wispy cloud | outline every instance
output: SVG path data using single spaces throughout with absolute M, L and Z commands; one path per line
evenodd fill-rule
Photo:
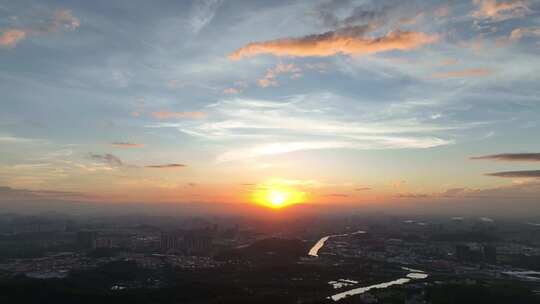
M 125 142 L 114 142 L 110 144 L 114 147 L 121 148 L 140 148 L 144 147 L 144 144 L 139 143 Z
M 26 143 L 33 142 L 37 141 L 35 139 L 19 137 L 8 135 L 1 135 L 0 133 L 0 142 L 9 143 Z
M 286 38 L 268 41 L 250 43 L 232 53 L 229 58 L 233 60 L 237 60 L 247 57 L 251 57 L 264 54 L 269 54 L 277 56 L 310 57 L 325 57 L 339 54 L 350 55 L 364 55 L 395 50 L 402 50 L 402 51 L 415 49 L 425 45 L 437 42 L 439 39 L 438 35 L 419 32 L 407 31 L 392 31 L 381 37 L 372 38 L 364 35 L 372 28 L 369 26 L 356 26 L 352 27 L 348 27 L 320 34 L 311 35 L 297 38 Z
M 514 41 L 516 41 L 528 36 L 533 37 L 540 37 L 540 27 L 531 27 L 527 28 L 517 28 L 512 31 L 509 40 Z
M 450 9 L 449 5 L 445 4 L 446 5 L 442 5 L 436 8 L 433 13 L 436 17 L 442 18 L 443 17 L 447 17 L 450 13 Z
M 372 189 L 368 187 L 359 187 L 361 188 L 356 188 L 353 190 L 358 191 L 360 192 L 361 191 L 368 191 Z
M 500 177 L 511 178 L 540 178 L 540 170 L 524 170 L 522 171 L 508 171 L 491 173 L 485 174 L 488 176 Z
M 530 11 L 527 5 L 527 0 L 473 0 L 473 3 L 479 8 L 473 14 L 474 17 L 481 18 L 487 18 L 499 21 L 508 19 L 512 18 L 523 17 L 526 13 Z
M 323 1 L 314 9 L 313 14 L 323 26 L 333 28 L 350 26 L 354 26 L 360 24 L 379 24 L 387 17 L 390 7 L 386 6 L 378 7 L 373 7 L 363 4 L 356 6 L 350 7 L 352 1 L 341 1 L 331 0 L 329 1 Z M 340 11 L 345 9 L 348 9 L 351 13 L 345 16 L 341 16 Z
M 63 31 L 70 31 L 74 30 L 80 26 L 80 21 L 78 18 L 74 17 L 71 11 L 63 9 L 55 11 L 52 18 L 46 23 L 38 26 L 18 27 L 9 28 L 1 32 L 0 37 L 0 47 L 5 47 L 12 48 L 30 35 L 43 35 Z
M 112 154 L 106 153 L 108 154 L 96 154 L 90 153 L 90 158 L 96 161 L 106 164 L 110 167 L 112 168 L 117 167 L 121 167 L 123 164 L 122 160 Z
M 523 161 L 536 162 L 540 162 L 540 153 L 505 153 L 501 154 L 497 154 L 474 157 L 469 158 L 475 160 L 487 160 L 510 161 Z
M 163 111 L 152 112 L 152 116 L 157 119 L 169 119 L 174 118 L 179 119 L 183 118 L 196 119 L 200 119 L 205 118 L 209 115 L 208 114 L 204 112 L 175 112 L 167 111 L 161 110 Z
M 278 142 L 258 145 L 249 148 L 233 150 L 220 155 L 217 161 L 230 161 L 243 160 L 253 158 L 303 151 L 333 149 L 356 149 L 360 150 L 377 149 L 392 149 L 415 148 L 429 148 L 449 144 L 450 142 L 442 139 L 429 137 L 423 138 L 403 138 L 381 137 L 371 137 L 372 141 L 331 141 L 333 140 L 314 142 Z
M 189 21 L 189 25 L 193 33 L 197 34 L 207 25 L 211 22 L 215 15 L 222 2 L 221 0 L 200 0 L 193 2 L 193 6 L 191 11 L 191 15 Z
M 324 196 L 329 197 L 343 197 L 341 198 L 349 197 L 349 195 L 348 194 L 340 193 L 334 193 L 330 194 L 327 194 Z
M 182 164 L 174 163 L 170 163 L 172 164 L 165 164 L 153 165 L 149 165 L 145 166 L 146 168 L 163 169 L 176 169 L 186 167 L 186 165 Z
M 433 79 L 434 78 L 460 78 L 481 77 L 485 77 L 490 75 L 493 74 L 493 70 L 485 68 L 475 68 L 471 69 L 468 69 L 455 71 L 441 72 L 436 73 L 432 74 Z
M 197 122 L 156 123 L 146 127 L 163 128 L 175 128 L 187 134 L 207 140 L 222 142 L 228 142 L 229 151 L 222 152 L 217 160 L 224 161 L 237 160 L 309 150 L 338 149 L 410 149 L 427 148 L 450 144 L 452 140 L 444 138 L 443 132 L 471 128 L 470 124 L 462 123 L 454 125 L 437 124 L 431 119 L 424 120 L 395 118 L 385 114 L 382 120 L 378 115 L 376 120 L 357 113 L 355 109 L 350 109 L 346 104 L 339 108 L 328 108 L 327 103 L 320 100 L 321 96 L 293 96 L 282 102 L 236 98 L 224 100 L 207 107 L 214 119 Z M 331 96 L 332 104 L 337 107 L 341 105 L 342 98 L 338 96 Z M 250 139 L 250 143 L 246 146 L 245 139 Z M 331 97 L 324 96 L 324 100 Z
M 232 87 L 228 87 L 230 88 L 225 88 L 223 91 L 223 93 L 227 94 L 231 94 L 232 95 L 240 93 L 241 91 L 240 89 Z
M 447 199 L 460 200 L 469 199 L 482 200 L 489 199 L 489 202 L 497 199 L 508 200 L 529 200 L 536 201 L 540 192 L 540 183 L 534 179 L 527 181 L 517 182 L 510 185 L 506 185 L 497 187 L 480 189 L 476 188 L 452 188 L 441 192 L 429 193 L 400 193 L 396 196 L 400 198 L 409 199 L 423 199 L 427 198 L 434 199 Z M 512 177 L 510 176 L 502 176 L 505 177 Z M 535 176 L 528 176 L 530 178 Z M 518 176 L 522 178 L 524 176 Z
M 454 58 L 447 58 L 449 59 L 445 59 L 441 61 L 440 60 L 440 65 L 445 66 L 454 65 L 458 63 L 458 59 Z
M 271 86 L 277 86 L 278 84 L 277 77 L 282 74 L 291 74 L 291 79 L 296 79 L 302 76 L 301 72 L 303 71 L 296 65 L 292 63 L 288 64 L 279 63 L 279 64 L 272 68 L 268 69 L 264 77 L 258 80 L 258 86 L 265 88 Z

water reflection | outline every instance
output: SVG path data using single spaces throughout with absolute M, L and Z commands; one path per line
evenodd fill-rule
M 318 252 L 324 245 L 327 240 L 334 237 L 341 237 L 358 234 L 363 234 L 367 232 L 361 230 L 351 233 L 347 234 L 343 234 L 331 235 L 323 237 L 309 250 L 308 255 L 314 257 L 318 257 Z
M 364 287 L 361 287 L 342 292 L 329 297 L 331 299 L 334 301 L 338 301 L 347 297 L 364 293 L 369 291 L 373 289 L 381 289 L 396 285 L 402 285 L 411 282 L 412 280 L 423 279 L 427 278 L 429 274 L 423 273 L 414 272 L 407 274 L 406 278 L 401 278 L 388 282 L 381 283 Z
M 410 272 L 403 278 L 401 278 L 391 281 L 363 287 L 356 288 L 333 295 L 328 298 L 334 301 L 338 301 L 347 297 L 364 293 L 374 289 L 381 289 L 396 285 L 402 285 L 410 282 L 414 280 L 424 279 L 428 278 L 428 274 L 421 270 L 414 269 L 410 268 L 402 267 L 402 269 Z M 318 253 L 328 239 L 335 237 L 342 237 L 357 234 L 362 234 L 367 233 L 364 231 L 358 231 L 348 234 L 344 234 L 330 235 L 323 237 L 309 250 L 308 255 L 314 257 L 318 257 Z M 329 282 L 335 289 L 357 284 L 358 282 L 351 280 L 339 280 Z

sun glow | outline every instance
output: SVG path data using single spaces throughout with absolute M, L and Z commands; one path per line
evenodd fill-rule
M 256 203 L 270 208 L 277 209 L 283 208 L 291 205 L 300 203 L 304 202 L 305 198 L 305 192 L 297 191 L 285 185 L 280 185 L 273 183 L 265 183 L 260 185 L 259 185 L 253 193 L 253 201 Z

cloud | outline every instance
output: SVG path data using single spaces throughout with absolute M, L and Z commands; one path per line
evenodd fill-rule
M 0 46 L 5 47 L 11 47 L 9 48 L 15 47 L 17 43 L 24 39 L 26 36 L 26 32 L 22 30 L 16 29 L 10 29 L 3 31 L 0 35 Z
M 361 188 L 356 188 L 353 190 L 358 191 L 368 191 L 372 189 L 368 187 L 359 187 Z
M 77 192 L 64 191 L 46 190 L 35 190 L 21 189 L 13 188 L 5 186 L 0 186 L 0 201 L 13 200 L 45 199 L 71 200 L 74 199 L 84 199 L 95 198 L 95 197 L 85 194 Z
M 331 31 L 321 34 L 310 35 L 298 38 L 287 38 L 261 42 L 250 43 L 232 53 L 229 58 L 233 60 L 237 60 L 247 57 L 251 57 L 264 54 L 269 54 L 277 56 L 310 57 L 322 57 L 333 56 L 338 54 L 351 55 L 364 55 L 395 50 L 410 50 L 418 48 L 425 45 L 437 42 L 439 39 L 438 35 L 427 34 L 422 32 L 404 31 L 395 30 L 390 32 L 383 36 L 374 38 L 364 36 L 371 29 L 370 26 L 353 26 Z
M 0 47 L 6 47 L 11 48 L 15 47 L 18 43 L 26 38 L 30 35 L 40 36 L 61 31 L 71 31 L 77 29 L 80 25 L 80 20 L 72 15 L 72 11 L 63 9 L 55 11 L 52 18 L 44 24 L 40 24 L 39 26 L 31 26 L 23 28 L 10 28 L 3 31 L 0 35 Z
M 171 163 L 172 164 L 149 165 L 145 166 L 146 168 L 163 169 L 167 169 L 182 168 L 187 166 L 183 164 L 174 163 Z
M 349 195 L 348 194 L 336 193 L 331 193 L 333 194 L 328 194 L 324 196 L 331 197 L 349 197 Z
M 514 18 L 524 17 L 530 10 L 527 5 L 527 1 L 523 0 L 473 0 L 473 3 L 478 6 L 478 10 L 473 13 L 473 17 L 484 19 L 492 19 L 498 21 Z
M 120 167 L 124 164 L 123 163 L 119 158 L 111 154 L 94 154 L 90 153 L 90 158 L 96 161 L 106 164 L 111 168 L 116 167 Z
M 57 32 L 62 30 L 71 31 L 77 29 L 80 25 L 80 20 L 72 15 L 72 11 L 63 9 L 64 10 L 57 10 L 54 15 L 53 21 L 47 28 L 47 32 Z
M 265 88 L 271 86 L 277 86 L 278 84 L 277 79 L 278 75 L 285 74 L 292 74 L 290 79 L 296 79 L 300 77 L 302 71 L 299 67 L 292 63 L 288 64 L 283 64 L 281 63 L 272 68 L 268 69 L 264 77 L 258 80 L 258 86 Z
M 398 199 L 399 198 L 414 199 L 422 199 L 429 198 L 430 196 L 429 194 L 419 193 L 401 193 L 397 194 Z
M 189 21 L 189 25 L 193 33 L 196 34 L 200 32 L 203 28 L 211 22 L 220 6 L 221 6 L 222 0 L 199 0 L 194 2 L 192 9 L 191 14 Z
M 241 160 L 266 156 L 276 155 L 302 151 L 336 149 L 356 149 L 360 150 L 377 149 L 424 148 L 429 148 L 448 144 L 451 142 L 436 138 L 429 137 L 423 138 L 410 138 L 372 137 L 373 142 L 364 143 L 353 141 L 334 141 L 330 140 L 326 141 L 318 141 L 308 142 L 304 141 L 298 142 L 279 142 L 257 145 L 250 148 L 234 150 L 222 154 L 218 157 L 218 161 L 223 162 Z
M 233 82 L 233 86 L 226 88 L 223 91 L 224 94 L 227 94 L 232 95 L 241 93 L 245 89 L 249 86 L 248 85 L 245 81 L 240 80 Z
M 228 88 L 225 88 L 223 91 L 223 93 L 227 94 L 231 94 L 231 95 L 240 93 L 241 91 L 242 90 L 232 87 Z
M 144 144 L 128 142 L 114 142 L 110 144 L 114 147 L 123 148 L 139 148 L 144 147 Z
M 286 97 L 282 102 L 240 98 L 226 99 L 206 107 L 213 119 L 197 122 L 161 122 L 147 125 L 148 128 L 174 128 L 186 134 L 206 140 L 227 143 L 224 147 L 231 150 L 219 153 L 218 160 L 223 161 L 237 160 L 309 150 L 346 149 L 368 150 L 373 149 L 419 149 L 451 144 L 452 140 L 443 138 L 443 132 L 462 130 L 476 126 L 467 123 L 451 124 L 446 125 L 432 119 L 423 120 L 390 116 L 384 112 L 373 112 L 368 115 L 358 112 L 358 108 L 351 108 L 347 98 L 333 94 L 316 94 Z
M 469 159 L 476 160 L 487 160 L 510 161 L 531 161 L 533 162 L 540 161 L 540 153 L 506 153 L 504 154 L 500 154 L 488 155 L 476 157 L 472 157 Z
M 432 74 L 433 79 L 434 78 L 458 78 L 479 77 L 484 77 L 493 74 L 493 72 L 491 69 L 483 68 L 474 68 L 472 69 L 468 69 L 456 71 L 442 72 Z
M 390 11 L 400 8 L 400 5 L 394 3 L 392 6 L 386 5 L 381 1 L 370 3 L 365 2 L 360 5 L 353 7 L 349 6 L 353 3 L 348 0 L 331 0 L 320 3 L 314 10 L 314 15 L 323 26 L 333 28 L 352 26 L 360 24 L 366 24 L 377 25 L 382 23 L 387 18 Z M 351 13 L 342 17 L 340 10 L 344 9 L 349 9 Z M 379 5 L 381 2 L 383 5 Z
M 433 12 L 435 16 L 440 18 L 442 17 L 446 17 L 449 15 L 450 11 L 450 9 L 448 5 L 442 5 L 440 6 L 433 11 L 435 12 Z
M 509 40 L 514 41 L 516 41 L 528 36 L 535 37 L 540 37 L 540 28 L 515 28 L 511 33 Z
M 445 59 L 440 61 L 440 65 L 445 66 L 454 65 L 458 63 L 458 59 L 454 58 L 447 58 L 449 59 Z
M 450 199 L 455 201 L 467 199 L 491 199 L 489 200 L 498 199 L 510 200 L 514 199 L 527 200 L 532 200 L 537 201 L 538 196 L 540 193 L 540 182 L 534 180 L 511 183 L 511 185 L 507 185 L 491 188 L 480 189 L 476 188 L 452 188 L 442 192 L 428 193 L 399 193 L 397 196 L 401 198 L 413 198 Z
M 540 178 L 540 170 L 524 170 L 522 171 L 508 171 L 491 173 L 485 174 L 488 176 L 500 177 L 509 178 Z
M 157 119 L 164 119 L 177 118 L 177 119 L 181 118 L 198 119 L 206 118 L 208 116 L 207 113 L 201 112 L 175 112 L 165 111 L 161 111 L 154 112 L 153 111 L 152 116 Z
M 28 138 L 17 137 L 9 135 L 4 135 L 0 134 L 0 142 L 9 143 L 27 143 L 39 141 L 34 139 Z

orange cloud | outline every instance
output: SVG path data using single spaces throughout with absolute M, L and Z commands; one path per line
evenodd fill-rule
M 22 30 L 16 29 L 11 29 L 4 31 L 0 36 L 0 46 L 7 47 L 15 47 L 17 43 L 24 39 L 26 36 L 26 32 Z
M 527 1 L 523 0 L 509 0 L 505 1 L 489 0 L 473 0 L 473 3 L 479 7 L 477 11 L 473 13 L 473 16 L 479 18 L 489 18 L 501 20 L 512 18 L 521 17 L 525 15 L 529 10 L 527 6 Z
M 55 32 L 61 30 L 73 30 L 79 27 L 80 25 L 80 20 L 72 15 L 71 11 L 69 10 L 59 10 L 55 12 L 53 21 L 49 28 L 49 30 Z
M 17 28 L 13 28 L 3 31 L 0 37 L 0 46 L 7 47 L 15 47 L 17 43 L 24 39 L 29 35 L 42 35 L 50 33 L 58 32 L 62 30 L 74 30 L 80 26 L 80 20 L 72 15 L 71 10 L 56 10 L 51 20 L 50 20 L 43 26 L 39 27 Z
M 331 56 L 339 54 L 352 55 L 359 55 L 370 54 L 395 50 L 409 50 L 417 48 L 427 44 L 435 43 L 439 39 L 438 35 L 432 35 L 420 32 L 406 31 L 393 31 L 384 36 L 375 38 L 368 37 L 364 37 L 365 33 L 370 29 L 365 26 L 355 26 L 327 32 L 322 34 L 312 35 L 296 38 L 287 38 L 268 41 L 251 43 L 237 50 L 228 57 L 233 60 L 238 60 L 245 57 L 251 57 L 263 54 L 271 54 L 277 56 L 312 57 L 322 57 Z
M 241 92 L 240 89 L 235 88 L 233 87 L 229 87 L 231 88 L 227 88 L 223 90 L 223 93 L 228 94 L 237 94 Z
M 258 85 L 264 88 L 271 86 L 277 86 L 278 84 L 276 79 L 278 75 L 283 74 L 292 74 L 290 79 L 297 79 L 302 76 L 300 68 L 293 64 L 284 64 L 280 63 L 275 67 L 267 70 L 267 72 L 264 77 L 258 80 Z
M 512 31 L 510 36 L 509 39 L 513 41 L 517 41 L 526 36 L 529 36 L 540 37 L 540 28 L 517 28 Z
M 434 78 L 456 78 L 477 77 L 484 77 L 493 74 L 493 71 L 489 69 L 483 68 L 476 68 L 472 69 L 468 69 L 457 71 L 453 71 L 436 73 L 432 74 L 433 79 Z
M 155 118 L 160 119 L 181 118 L 200 119 L 208 117 L 207 113 L 203 112 L 180 112 L 160 111 L 156 111 L 158 112 L 153 112 L 152 115 Z

